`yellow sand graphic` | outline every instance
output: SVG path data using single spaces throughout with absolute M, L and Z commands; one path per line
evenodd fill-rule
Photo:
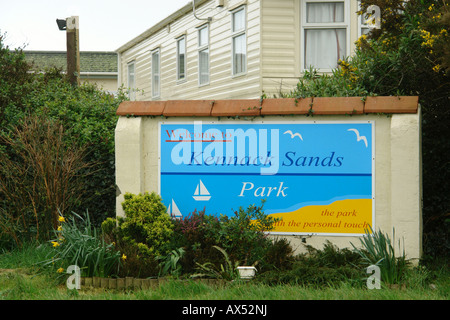
M 336 201 L 328 205 L 315 205 L 307 206 L 291 212 L 271 214 L 270 216 L 276 218 L 282 218 L 282 220 L 276 223 L 275 228 L 272 232 L 312 233 L 320 233 L 363 234 L 368 227 L 372 225 L 372 199 L 355 199 L 353 200 L 342 200 Z

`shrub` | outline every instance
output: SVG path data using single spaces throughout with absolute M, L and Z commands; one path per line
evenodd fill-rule
M 29 72 L 30 66 L 25 59 L 25 56 L 22 49 L 10 50 L 11 49 L 3 44 L 3 38 L 7 35 L 0 32 L 0 133 L 8 124 L 16 124 L 18 119 L 20 119 L 26 112 L 26 101 L 29 93 L 32 92 L 34 75 Z
M 219 262 L 220 256 L 217 250 L 212 249 L 214 245 L 219 245 L 213 232 L 208 232 L 211 228 L 219 223 L 218 218 L 213 216 L 209 216 L 205 214 L 205 210 L 199 211 L 196 210 L 185 217 L 173 221 L 174 225 L 174 233 L 170 244 L 173 249 L 184 248 L 184 253 L 180 261 L 182 268 L 185 273 L 191 273 L 195 271 L 197 264 L 203 264 L 207 262 Z
M 260 206 L 250 205 L 245 209 L 241 207 L 236 211 L 232 217 L 225 216 L 221 216 L 219 227 L 218 229 L 211 228 L 216 236 L 217 242 L 225 251 L 229 253 L 231 259 L 237 261 L 241 264 L 246 265 L 252 265 L 259 262 L 265 254 L 271 243 L 266 232 L 270 231 L 274 228 L 274 224 L 277 220 L 265 214 L 263 210 L 264 202 Z
M 82 147 L 71 144 L 65 141 L 67 134 L 60 122 L 41 116 L 36 116 L 25 117 L 22 123 L 12 127 L 9 135 L 0 136 L 0 142 L 6 149 L 0 151 L 0 230 L 19 246 L 26 240 L 48 240 L 58 223 L 59 212 L 69 212 L 77 207 L 86 191 L 81 176 L 86 175 L 83 179 L 89 176 L 88 170 L 95 164 L 85 162 L 86 151 Z
M 95 212 L 91 219 L 93 224 L 100 226 L 101 222 L 107 218 L 115 215 L 115 199 L 116 195 L 115 178 L 115 163 L 114 132 L 118 117 L 116 111 L 119 104 L 125 98 L 120 92 L 117 98 L 91 84 L 86 83 L 74 88 L 70 83 L 64 80 L 63 75 L 48 70 L 47 74 L 36 76 L 34 89 L 30 94 L 27 101 L 29 113 L 41 115 L 47 118 L 58 120 L 64 127 L 66 134 L 65 141 L 71 144 L 86 149 L 85 161 L 96 165 L 86 170 L 81 177 L 84 187 L 88 192 L 83 195 L 81 203 L 73 211 L 83 211 L 87 209 L 91 212 Z
M 356 286 L 363 284 L 364 270 L 358 266 L 360 259 L 359 255 L 346 248 L 339 249 L 328 241 L 324 245 L 323 249 L 317 249 L 310 246 L 306 246 L 307 252 L 299 255 L 290 263 L 290 267 L 283 270 L 275 269 L 257 274 L 257 281 L 265 284 L 272 285 L 288 284 L 318 287 L 331 286 L 343 283 L 350 283 Z
M 113 218 L 107 218 L 102 224 L 103 233 L 110 243 L 114 242 L 124 255 L 123 268 L 122 274 L 137 276 L 157 276 L 159 272 L 159 265 L 157 258 L 161 256 L 165 256 L 169 255 L 171 249 L 169 243 L 173 234 L 173 223 L 170 217 L 166 212 L 166 208 L 163 204 L 160 196 L 153 192 L 149 193 L 135 195 L 130 193 L 126 193 L 122 205 L 125 213 L 125 217 Z
M 293 264 L 295 260 L 294 251 L 289 241 L 284 238 L 276 238 L 271 241 L 260 263 L 258 263 L 258 272 L 264 272 L 270 270 L 277 270 L 281 271 L 291 269 Z
M 240 276 L 237 269 L 238 265 L 238 262 L 233 262 L 229 257 L 226 251 L 221 248 L 217 246 L 213 246 L 213 248 L 219 251 L 223 255 L 224 263 L 220 263 L 220 266 L 210 262 L 207 262 L 203 264 L 197 263 L 197 269 L 200 273 L 192 275 L 193 278 L 200 277 L 206 277 L 216 279 L 222 279 L 231 281 L 236 279 Z
M 106 217 L 114 216 L 116 191 L 115 184 L 114 145 L 114 131 L 118 117 L 116 111 L 119 103 L 128 98 L 120 87 L 116 97 L 94 85 L 85 83 L 79 86 L 75 87 L 70 84 L 60 70 L 54 69 L 45 70 L 45 74 L 32 72 L 32 65 L 28 64 L 22 49 L 11 50 L 3 42 L 4 35 L 0 33 L 0 136 L 6 137 L 11 136 L 13 128 L 20 127 L 26 117 L 37 116 L 50 121 L 55 121 L 63 126 L 65 133 L 63 140 L 66 145 L 86 150 L 83 161 L 87 163 L 95 163 L 95 165 L 85 169 L 78 177 L 86 191 L 82 196 L 78 205 L 73 211 L 81 212 L 87 209 L 96 214 L 90 218 L 97 227 Z M 14 152 L 0 143 L 0 149 L 5 152 L 7 156 L 14 160 Z M 0 206 L 4 206 L 7 201 L 4 194 L 0 190 Z M 4 234 L 0 234 L 0 240 L 10 237 Z M 11 187 L 9 193 L 15 192 Z M 72 196 L 79 197 L 76 192 Z M 41 224 L 41 229 L 45 227 Z
M 328 239 L 324 244 L 322 249 L 318 249 L 308 245 L 306 245 L 307 253 L 298 256 L 296 261 L 300 261 L 305 264 L 312 266 L 335 267 L 357 266 L 361 262 L 361 258 L 359 254 L 347 248 L 339 249 L 336 245 L 332 244 Z
M 173 224 L 171 218 L 166 212 L 166 208 L 163 204 L 160 196 L 153 192 L 136 195 L 127 192 L 124 197 L 125 200 L 122 205 L 126 218 L 118 222 L 124 240 L 129 242 L 138 247 L 141 254 L 146 255 L 152 254 L 161 255 L 166 253 L 166 247 L 173 233 Z
M 211 264 L 219 268 L 224 258 L 215 247 L 219 247 L 226 253 L 228 258 L 233 264 L 237 262 L 242 265 L 252 265 L 261 263 L 266 259 L 265 255 L 272 246 L 272 242 L 265 231 L 271 231 L 276 220 L 266 215 L 263 210 L 263 204 L 260 206 L 250 205 L 245 209 L 241 207 L 230 217 L 223 215 L 206 215 L 205 210 L 199 211 L 196 210 L 187 216 L 179 220 L 174 220 L 174 236 L 171 243 L 172 248 L 184 247 L 185 253 L 181 261 L 185 272 L 194 272 L 198 265 Z

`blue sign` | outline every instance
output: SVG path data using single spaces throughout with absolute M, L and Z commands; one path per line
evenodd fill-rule
M 282 233 L 364 233 L 364 228 L 372 224 L 373 176 L 373 122 L 279 122 L 222 122 L 160 123 L 159 137 L 160 149 L 160 194 L 171 215 L 175 217 L 185 216 L 196 210 L 206 209 L 206 213 L 230 215 L 240 207 L 247 207 L 251 204 L 259 205 L 265 199 L 264 212 L 283 219 L 274 231 Z M 355 228 L 348 228 L 352 222 Z

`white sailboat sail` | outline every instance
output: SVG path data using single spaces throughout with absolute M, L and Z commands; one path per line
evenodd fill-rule
M 196 188 L 193 198 L 197 201 L 208 201 L 211 197 L 209 192 L 201 180 L 200 179 L 199 183 Z
M 172 218 L 181 218 L 182 215 L 174 200 L 172 198 L 172 202 L 169 206 L 167 212 Z

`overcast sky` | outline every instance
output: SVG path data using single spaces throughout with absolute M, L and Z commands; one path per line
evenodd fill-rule
M 25 50 L 47 50 L 66 51 L 66 32 L 58 29 L 55 19 L 64 19 L 71 16 L 79 15 L 80 33 L 80 51 L 113 51 L 187 4 L 192 2 L 188 0 L 13 0 L 0 0 L 0 34 L 6 34 L 5 42 L 11 49 L 25 46 Z

